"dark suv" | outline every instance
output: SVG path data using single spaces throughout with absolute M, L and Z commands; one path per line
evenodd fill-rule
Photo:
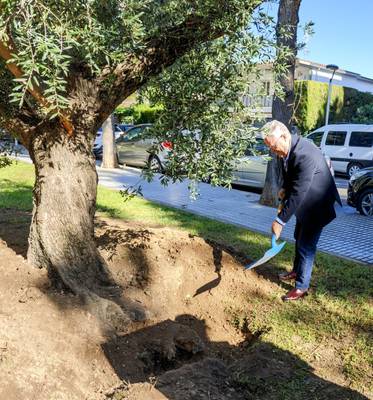
M 363 215 L 369 216 L 373 216 L 373 167 L 363 169 L 351 176 L 349 183 L 348 190 L 348 196 L 347 201 L 350 206 L 355 207 Z

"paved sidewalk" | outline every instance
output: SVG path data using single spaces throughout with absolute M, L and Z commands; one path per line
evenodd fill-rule
M 122 189 L 124 185 L 141 185 L 143 194 L 146 199 L 169 206 L 189 211 L 193 213 L 236 225 L 269 235 L 271 224 L 276 214 L 275 209 L 262 206 L 258 204 L 259 195 L 234 189 L 230 190 L 201 183 L 200 188 L 200 195 L 196 201 L 191 200 L 186 182 L 170 185 L 164 188 L 156 177 L 153 182 L 149 183 L 141 179 L 139 170 L 132 168 L 125 168 L 118 170 L 106 170 L 98 167 L 99 183 L 104 186 L 116 189 Z M 363 217 L 348 205 L 337 209 L 337 218 L 325 228 L 320 239 L 318 248 L 325 252 L 364 263 L 373 264 L 373 218 Z M 282 238 L 293 242 L 294 218 L 284 227 Z

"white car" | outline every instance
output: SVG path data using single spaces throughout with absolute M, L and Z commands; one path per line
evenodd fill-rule
M 361 169 L 373 166 L 373 125 L 353 124 L 331 124 L 319 128 L 306 137 L 313 141 L 316 146 L 320 148 L 324 155 L 330 157 L 333 167 L 336 172 L 345 173 L 350 177 Z

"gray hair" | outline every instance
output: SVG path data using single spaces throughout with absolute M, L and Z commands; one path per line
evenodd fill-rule
M 282 135 L 287 136 L 291 134 L 286 126 L 286 125 L 281 122 L 276 120 L 272 120 L 264 125 L 261 130 L 263 139 L 267 138 L 268 137 L 278 137 Z

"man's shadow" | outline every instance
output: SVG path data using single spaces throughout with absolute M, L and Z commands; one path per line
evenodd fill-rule
M 368 400 L 365 396 L 356 391 L 321 378 L 314 373 L 311 366 L 293 354 L 261 340 L 260 333 L 256 335 L 247 331 L 241 343 L 235 346 L 225 342 L 213 342 L 208 339 L 206 322 L 191 315 L 185 314 L 177 317 L 175 321 L 167 320 L 126 335 L 111 338 L 101 346 L 107 358 L 120 379 L 131 384 L 147 382 L 155 382 L 155 389 L 170 400 L 242 400 L 255 399 L 282 400 L 287 399 L 318 400 Z M 141 400 L 147 400 L 146 395 L 142 395 Z

